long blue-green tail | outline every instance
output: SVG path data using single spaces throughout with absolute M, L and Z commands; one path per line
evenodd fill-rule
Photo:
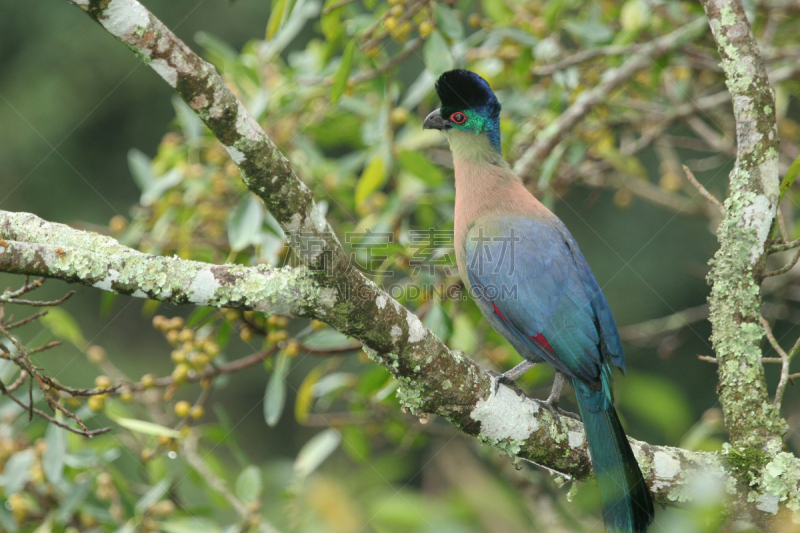
M 575 390 L 580 413 L 583 421 L 595 474 L 600 491 L 604 521 L 608 533 L 644 533 L 653 520 L 654 510 L 648 489 L 613 405 L 611 394 L 611 379 L 610 370 L 606 366 L 603 373 L 603 388 L 598 392 L 579 380 L 573 378 L 572 383 Z

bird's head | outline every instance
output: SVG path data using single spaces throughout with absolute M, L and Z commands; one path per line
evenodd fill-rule
M 499 154 L 501 152 L 500 141 L 499 117 L 501 106 L 486 80 L 475 73 L 467 70 L 459 69 L 446 72 L 440 76 L 435 85 L 437 93 L 442 103 L 441 108 L 430 113 L 424 121 L 423 128 L 441 130 L 446 134 L 454 152 L 459 151 L 482 151 L 487 148 L 491 148 Z

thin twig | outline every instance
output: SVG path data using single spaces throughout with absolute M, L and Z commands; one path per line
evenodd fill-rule
M 800 246 L 800 238 L 792 241 L 783 243 L 779 243 L 771 245 L 768 250 L 769 253 L 774 253 L 784 251 Z
M 689 167 L 683 164 L 682 167 L 688 180 L 699 192 L 703 196 L 723 214 L 725 213 L 725 208 L 721 201 L 719 200 L 712 194 L 698 181 Z
M 800 249 L 798 249 L 790 262 L 786 265 L 780 269 L 773 271 L 764 272 L 762 275 L 763 278 L 781 275 L 787 272 L 793 268 L 800 258 Z
M 25 410 L 37 415 L 49 422 L 57 426 L 77 434 L 91 438 L 96 435 L 105 433 L 111 430 L 111 427 L 100 428 L 95 430 L 85 430 L 72 427 L 58 420 L 44 412 L 36 408 L 31 405 L 27 405 L 21 401 L 8 391 L 8 389 L 0 381 L 0 391 Z
M 795 343 L 788 353 L 783 350 L 775 338 L 768 322 L 765 318 L 761 317 L 760 322 L 765 331 L 766 337 L 772 346 L 780 356 L 782 364 L 780 381 L 777 386 L 773 405 L 780 407 L 787 383 L 792 379 L 789 373 L 789 369 L 791 361 L 797 352 L 800 345 L 800 337 Z

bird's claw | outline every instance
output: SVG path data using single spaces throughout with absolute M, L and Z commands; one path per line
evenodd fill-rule
M 496 395 L 499 389 L 500 384 L 505 385 L 514 390 L 519 394 L 524 394 L 516 384 L 514 380 L 505 374 L 507 373 L 502 373 L 492 370 L 485 370 L 491 378 L 491 386 L 492 390 L 491 392 L 492 396 Z
M 561 421 L 560 416 L 564 416 L 578 421 L 582 421 L 579 415 L 562 409 L 558 406 L 558 402 L 551 399 L 545 400 L 531 399 L 540 406 L 546 408 L 551 414 L 558 425 L 561 425 Z

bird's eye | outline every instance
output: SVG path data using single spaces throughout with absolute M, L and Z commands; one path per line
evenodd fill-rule
M 459 112 L 455 112 L 450 116 L 450 120 L 455 123 L 461 125 L 459 124 L 463 124 L 466 120 L 466 115 L 463 113 Z

